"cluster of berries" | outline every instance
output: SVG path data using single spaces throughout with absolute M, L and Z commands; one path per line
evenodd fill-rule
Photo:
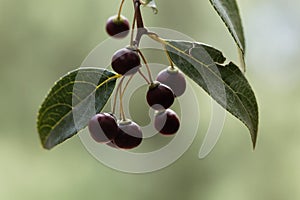
M 154 126 L 157 131 L 164 135 L 173 135 L 179 130 L 180 124 L 178 116 L 174 111 L 170 109 L 175 99 L 183 94 L 186 88 L 186 83 L 184 75 L 176 67 L 171 66 L 159 73 L 155 81 L 149 83 L 149 87 L 146 96 L 147 101 L 150 107 L 155 110 Z M 143 136 L 140 126 L 131 120 L 125 119 L 118 120 L 113 113 L 99 113 L 90 119 L 88 126 L 91 136 L 96 142 L 103 143 L 116 148 L 127 149 L 131 149 L 136 147 L 141 144 Z M 124 76 L 130 76 L 138 72 L 141 66 L 140 51 L 135 47 L 127 47 L 116 51 L 112 57 L 111 66 L 115 72 Z M 129 32 L 130 28 L 128 20 L 125 17 L 121 16 L 114 16 L 109 18 L 106 24 L 106 30 L 109 35 L 115 38 L 125 38 Z

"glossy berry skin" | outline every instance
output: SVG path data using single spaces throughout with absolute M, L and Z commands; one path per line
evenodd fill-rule
M 139 68 L 140 66 L 141 68 L 140 58 L 137 52 L 134 50 L 127 48 L 123 48 L 115 52 L 112 58 L 111 67 L 112 65 L 113 70 L 119 74 L 124 75 L 131 75 L 137 72 Z
M 158 75 L 156 79 L 158 81 L 170 87 L 173 91 L 175 96 L 178 97 L 182 95 L 185 92 L 186 88 L 186 81 L 183 73 L 177 69 L 169 67 L 169 68 L 162 70 Z
M 136 147 L 140 145 L 142 141 L 142 132 L 140 127 L 135 123 L 131 121 L 126 121 L 124 122 L 120 122 L 119 125 L 119 129 L 118 134 L 115 138 L 113 142 L 116 146 L 122 149 L 131 149 Z
M 117 136 L 118 132 L 118 126 L 116 122 L 116 120 L 111 114 L 107 113 L 100 113 L 102 114 L 97 114 L 90 119 L 88 126 L 89 131 L 91 136 L 96 142 L 103 143 L 107 143 L 114 139 Z
M 146 98 L 149 105 L 150 106 L 154 109 L 157 110 L 163 110 L 168 108 L 173 104 L 174 100 L 174 94 L 172 90 L 167 86 L 158 82 L 154 82 L 156 83 L 151 84 L 147 92 Z
M 115 38 L 123 38 L 127 36 L 129 32 L 130 26 L 128 20 L 128 19 L 121 15 L 119 19 L 118 16 L 113 16 L 109 18 L 106 23 L 106 30 L 109 35 Z
M 159 112 L 155 115 L 154 124 L 155 129 L 159 132 L 164 135 L 172 135 L 176 133 L 179 130 L 180 124 L 177 114 L 172 110 L 171 109 L 167 109 L 167 110 L 160 112 Z

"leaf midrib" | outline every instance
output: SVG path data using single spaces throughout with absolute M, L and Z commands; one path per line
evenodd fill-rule
M 213 74 L 218 78 L 216 79 L 222 80 L 220 81 L 224 83 L 223 84 L 227 86 L 238 98 L 237 98 L 240 103 L 245 111 L 246 111 L 247 115 L 247 117 L 250 119 L 251 125 L 252 123 L 251 132 L 255 131 L 253 129 L 253 122 L 250 114 L 247 110 L 239 97 L 231 87 L 218 76 L 208 67 L 210 65 L 207 65 L 198 60 L 191 56 L 187 54 L 183 51 L 179 49 L 173 45 L 168 42 L 165 41 L 167 45 L 168 45 L 179 52 L 185 55 L 186 55 L 195 61 L 204 66 Z M 247 126 L 248 126 L 245 122 L 243 123 Z
M 96 91 L 102 86 L 112 80 L 115 79 L 119 78 L 121 76 L 118 74 L 116 74 L 112 76 L 107 79 L 96 87 L 95 88 L 91 94 L 89 95 L 76 105 L 77 106 L 81 104 L 86 99 Z M 50 127 L 51 129 L 48 134 L 45 138 L 44 142 L 48 140 L 51 135 L 50 133 L 57 127 L 59 123 L 63 120 L 70 114 L 74 107 L 64 115 L 63 116 L 56 124 Z
M 53 93 L 51 95 L 51 91 L 49 92 L 50 96 L 47 96 L 46 100 L 49 99 L 50 99 L 54 96 L 64 88 L 70 85 L 77 83 L 84 83 L 89 84 L 96 88 L 98 86 L 95 84 L 93 84 L 89 82 L 83 81 L 72 81 L 70 82 L 66 82 L 68 83 L 61 86 L 60 87 L 60 88 Z M 79 71 L 82 73 L 87 73 L 92 71 L 89 70 L 94 70 L 99 68 L 88 68 L 84 70 Z M 44 115 L 49 109 L 49 107 L 41 113 L 40 112 L 38 118 L 40 119 L 44 117 Z M 93 71 L 93 73 L 95 73 L 100 74 L 105 76 L 105 78 L 108 78 L 110 76 L 105 75 L 102 73 L 96 72 L 98 71 Z M 71 72 L 66 75 L 71 75 L 73 73 L 78 73 L 78 70 Z M 80 98 L 75 94 L 76 97 L 81 101 L 84 101 Z M 57 82 L 57 83 L 62 80 L 62 78 Z M 74 94 L 75 93 L 71 92 L 72 95 L 74 95 Z M 74 105 L 76 106 L 79 104 Z M 50 110 L 52 107 L 51 105 L 51 107 Z M 70 107 L 72 107 L 71 105 Z M 43 108 L 42 106 L 41 108 Z

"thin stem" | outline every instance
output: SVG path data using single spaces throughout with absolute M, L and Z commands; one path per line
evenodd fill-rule
M 120 19 L 121 14 L 124 2 L 126 1 L 124 0 L 122 0 L 120 6 L 118 13 L 118 14 L 117 18 Z
M 140 55 L 142 59 L 145 64 L 148 74 L 150 82 L 153 83 L 153 81 L 150 68 L 147 62 L 145 57 L 139 49 L 137 50 Z
M 134 2 L 134 7 L 136 8 L 137 20 L 137 28 L 144 28 L 144 25 L 142 15 L 140 10 L 140 6 L 141 4 L 139 0 L 133 0 Z
M 125 75 L 120 82 L 119 96 L 120 102 L 120 117 L 122 121 L 125 121 L 126 117 L 125 116 L 123 105 L 122 89 L 122 84 L 125 77 Z
M 133 46 L 133 42 L 134 32 L 135 25 L 137 16 L 137 9 L 139 8 L 135 7 L 134 19 L 133 20 L 131 33 L 130 46 Z
M 171 67 L 173 69 L 175 68 L 173 63 L 171 59 L 169 54 L 168 54 L 166 46 L 167 46 L 167 42 L 160 38 L 157 34 L 152 32 L 148 32 L 147 35 L 152 39 L 162 44 L 164 48 L 164 50 L 166 54 Z
M 118 87 L 114 95 L 114 99 L 113 106 L 112 114 L 115 114 L 116 104 L 118 94 L 119 90 L 119 87 Z
M 152 39 L 164 45 L 168 44 L 167 43 L 167 42 L 160 38 L 157 34 L 152 32 L 148 32 L 147 35 Z
M 124 77 L 122 77 L 122 78 L 118 84 L 114 97 L 113 109 L 112 113 L 115 114 L 116 104 L 118 93 L 120 89 L 121 85 L 124 80 Z
M 168 54 L 167 50 L 166 45 L 162 45 L 164 46 L 164 50 L 166 54 L 171 67 L 171 69 L 175 69 L 175 68 L 169 54 Z
M 148 33 L 148 31 L 144 26 L 143 20 L 140 8 L 141 4 L 140 0 L 133 0 L 135 13 L 135 18 L 137 26 L 137 30 L 136 37 L 134 41 L 134 45 L 137 47 L 138 47 L 141 39 L 143 35 Z
M 131 75 L 127 82 L 126 81 L 125 88 L 124 86 L 121 96 L 122 94 L 122 99 L 123 97 L 125 92 L 130 82 L 134 76 L 136 74 L 132 74 L 134 75 Z
M 138 71 L 140 75 L 144 78 L 147 83 L 147 84 L 151 84 L 151 83 L 141 71 L 140 68 Z

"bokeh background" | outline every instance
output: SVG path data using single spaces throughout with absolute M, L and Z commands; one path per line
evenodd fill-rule
M 179 160 L 169 167 L 153 173 L 139 175 L 125 174 L 106 167 L 93 158 L 85 149 L 77 136 L 51 151 L 42 150 L 36 129 L 36 114 L 39 106 L 48 90 L 58 78 L 67 72 L 76 68 L 96 45 L 107 38 L 104 28 L 106 19 L 117 12 L 119 1 L 81 0 L 24 1 L 12 0 L 0 0 L 0 89 L 1 93 L 0 116 L 0 200 L 41 199 L 45 200 L 118 199 L 128 200 L 141 199 L 184 199 L 195 200 L 201 199 L 212 200 L 229 199 L 233 200 L 300 199 L 300 156 L 300 137 L 298 124 L 300 119 L 300 83 L 299 79 L 300 47 L 300 25 L 299 1 L 267 0 L 238 1 L 244 25 L 247 44 L 247 76 L 256 93 L 260 109 L 260 123 L 257 149 L 252 152 L 249 134 L 246 128 L 236 119 L 228 115 L 221 138 L 212 153 L 203 160 L 198 160 L 198 153 L 210 115 L 209 110 L 203 114 L 198 136 L 191 147 Z M 199 41 L 207 43 L 221 49 L 229 59 L 237 61 L 235 45 L 227 30 L 208 1 L 191 0 L 179 1 L 170 1 L 156 0 L 159 8 L 159 15 L 153 15 L 151 9 L 143 9 L 146 26 L 164 27 L 180 31 Z M 125 4 L 123 15 L 132 18 L 132 6 L 129 0 Z M 204 93 L 200 93 L 199 104 L 203 107 L 211 101 Z

